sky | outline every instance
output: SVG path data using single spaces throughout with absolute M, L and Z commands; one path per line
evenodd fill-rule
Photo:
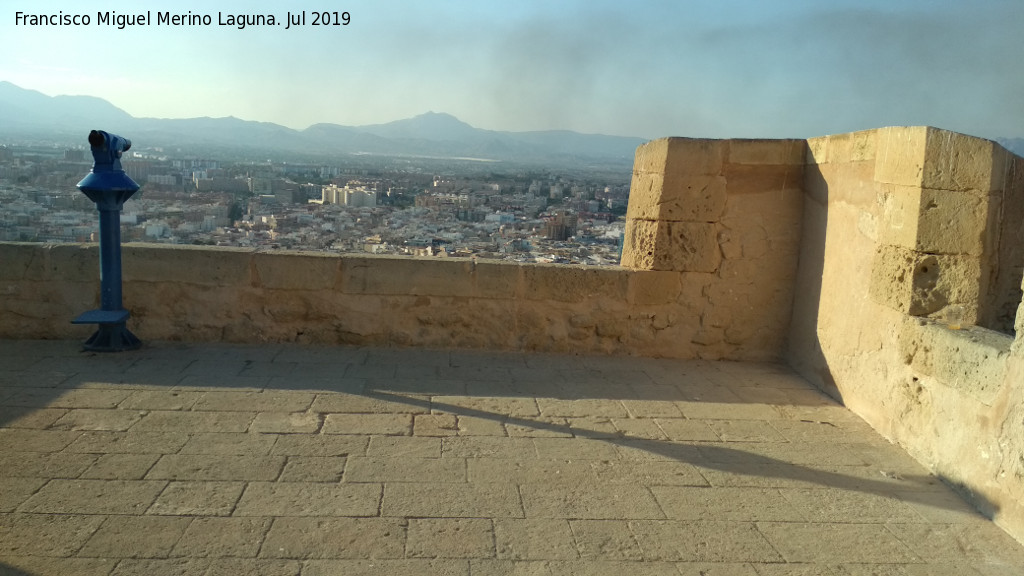
M 801 138 L 895 125 L 929 125 L 988 138 L 1024 136 L 1024 0 L 517 0 L 509 3 L 486 0 L 378 0 L 202 1 L 4 0 L 0 5 L 0 79 L 50 95 L 88 95 L 103 98 L 134 116 L 167 118 L 232 116 L 302 129 L 319 122 L 358 126 L 407 118 L 429 111 L 449 113 L 478 128 L 517 131 L 560 129 L 643 138 L 678 136 L 717 138 Z M 89 26 L 35 26 L 16 24 L 16 13 L 90 15 Z M 111 11 L 124 15 L 150 11 L 150 24 L 123 28 L 99 24 L 97 13 Z M 157 26 L 157 12 L 210 15 L 211 26 Z M 218 21 L 238 14 L 274 14 L 279 26 L 219 26 Z M 348 11 L 349 26 L 312 26 L 313 11 Z M 286 14 L 306 11 L 306 26 L 286 29 Z

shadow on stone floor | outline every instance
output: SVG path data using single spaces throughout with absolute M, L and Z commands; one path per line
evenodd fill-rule
M 728 405 L 768 403 L 843 409 L 781 365 L 488 353 L 385 349 L 295 347 L 291 346 L 247 347 L 226 345 L 164 344 L 122 354 L 71 353 L 66 342 L 43 345 L 46 350 L 60 350 L 61 356 L 6 355 L 0 374 L 0 428 L 13 421 L 29 422 L 61 407 L 115 409 L 117 400 L 80 402 L 75 397 L 96 389 L 181 390 L 297 391 L 346 394 L 415 407 L 425 413 L 438 412 L 489 420 L 530 430 L 567 433 L 567 427 L 543 419 L 514 416 L 444 402 L 447 396 L 518 398 L 680 401 Z M 906 456 L 891 466 L 874 464 L 859 454 L 843 454 L 852 447 L 841 442 L 820 445 L 816 453 L 800 453 L 808 444 L 753 442 L 686 442 L 642 438 L 572 426 L 570 435 L 613 445 L 623 452 L 640 451 L 661 460 L 688 463 L 703 471 L 718 472 L 742 479 L 737 486 L 792 487 L 820 486 L 964 511 L 968 505 L 956 499 L 934 497 L 947 488 L 940 479 L 927 474 Z M 829 422 L 797 420 L 828 433 Z M 639 368 L 622 369 L 622 361 Z

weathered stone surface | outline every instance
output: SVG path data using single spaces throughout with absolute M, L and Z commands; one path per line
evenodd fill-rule
M 944 311 L 947 307 L 955 305 L 962 307 L 962 321 L 968 325 L 976 322 L 980 288 L 979 284 L 980 263 L 977 259 L 966 256 L 925 254 L 895 246 L 880 245 L 876 252 L 870 275 L 870 294 L 874 301 L 913 316 L 945 315 Z
M 251 264 L 254 285 L 270 289 L 287 290 L 319 290 L 334 289 L 339 282 L 340 259 L 333 255 L 327 254 L 296 252 L 258 252 L 252 255 Z
M 920 559 L 934 557 L 943 568 L 954 565 L 928 547 L 968 550 L 957 575 L 977 567 L 1014 567 L 1019 549 L 907 455 L 778 363 L 695 362 L 591 356 L 530 356 L 467 351 L 441 354 L 361 349 L 361 362 L 399 363 L 406 379 L 419 367 L 424 381 L 462 380 L 461 396 L 428 396 L 422 406 L 445 423 L 465 412 L 513 434 L 567 434 L 561 437 L 324 435 L 317 431 L 283 433 L 191 432 L 188 419 L 163 432 L 104 431 L 78 432 L 0 428 L 43 452 L 0 451 L 0 475 L 23 474 L 0 484 L 0 556 L 5 564 L 48 574 L 64 570 L 121 574 L 214 574 L 379 573 L 383 571 L 521 574 L 755 574 L 784 568 L 816 574 L 897 573 L 922 562 L 893 555 L 853 555 L 852 546 L 903 543 Z M 108 506 L 142 498 L 125 478 L 137 478 L 155 461 L 151 474 L 195 474 L 196 479 L 139 481 L 162 489 L 150 505 L 131 509 Z M 823 539 L 826 552 L 812 558 L 796 544 L 774 540 L 795 535 L 807 539 L 820 526 L 861 527 Z M 98 521 L 87 534 L 66 534 L 40 520 L 66 516 L 61 510 L 87 510 Z M 923 401 L 958 410 L 979 404 L 949 386 L 933 387 Z M 216 469 L 229 474 L 260 470 L 249 461 L 265 458 L 275 477 L 267 481 L 204 479 Z M 96 472 L 97 479 L 50 480 L 25 474 L 50 470 L 58 460 L 81 462 L 66 473 Z M 174 353 L 209 362 L 217 347 L 174 345 Z M 975 457 L 954 430 L 935 428 L 942 444 L 960 446 L 965 460 Z M 380 413 L 412 418 L 401 401 L 378 406 Z M 84 554 L 96 563 L 57 563 L 46 559 Z M 227 391 L 216 372 L 206 377 L 207 391 Z M 311 380 L 291 379 L 281 386 L 320 386 L 322 375 Z M 1023 405 L 1016 396 L 994 396 L 993 404 Z M 1013 459 L 1002 458 L 1007 476 L 1018 477 Z M 352 355 L 340 354 L 336 372 L 343 373 Z M 158 357 L 169 349 L 158 343 L 144 351 Z M 542 417 L 540 409 L 583 415 Z M 908 427 L 936 426 L 908 417 Z M 992 442 L 983 447 L 995 455 L 1000 448 Z M 95 483 L 109 483 L 110 491 L 95 489 Z M 46 501 L 46 511 L 26 513 Z M 444 555 L 448 564 L 428 559 Z
M 402 435 L 411 435 L 413 423 L 412 415 L 404 414 L 328 414 L 324 422 L 323 429 L 324 434 Z
M 911 186 L 881 185 L 882 197 L 881 241 L 921 252 L 937 254 L 969 254 L 980 257 L 993 242 L 989 237 L 991 233 L 990 219 L 994 210 L 998 211 L 999 198 L 976 190 L 961 191 L 945 189 L 934 189 Z
M 261 546 L 263 538 L 271 524 L 270 519 L 230 518 L 196 518 L 191 522 L 175 545 L 173 555 L 196 557 L 255 557 Z
M 920 187 L 922 183 L 928 134 L 928 127 L 890 127 L 877 130 L 877 151 L 874 180 L 883 183 L 915 187 Z
M 341 480 L 346 464 L 346 458 L 339 457 L 291 456 L 288 460 L 278 481 L 285 482 L 337 482 Z
M 712 223 L 629 220 L 626 226 L 622 265 L 626 267 L 645 270 L 657 270 L 687 272 L 716 272 L 721 260 L 721 253 L 717 238 L 717 226 Z
M 752 522 L 690 522 L 637 520 L 630 522 L 630 527 L 648 560 L 696 562 L 779 562 L 783 560 Z
M 118 432 L 107 432 L 99 431 L 82 433 L 74 442 L 67 446 L 66 451 L 71 453 L 94 454 L 120 453 L 129 454 L 172 454 L 178 452 L 190 438 L 185 430 L 167 430 L 150 432 L 140 431 Z
M 527 291 L 523 297 L 528 300 L 551 300 L 559 302 L 584 302 L 607 299 L 614 301 L 622 301 L 626 299 L 628 278 L 622 271 L 611 269 L 602 269 L 588 266 L 539 264 L 523 270 L 524 281 Z
M 758 529 L 789 562 L 820 562 L 827 559 L 834 562 L 864 563 L 869 562 L 915 563 L 922 560 L 882 525 L 874 524 L 837 523 L 833 524 L 758 523 Z
M 0 514 L 0 553 L 4 556 L 70 556 L 76 553 L 105 520 L 103 516 L 87 515 L 71 515 L 66 514 Z
M 599 487 L 569 486 L 559 485 L 542 488 L 538 485 L 529 484 L 521 487 L 522 496 L 527 518 L 627 519 L 641 519 L 664 518 L 662 511 L 648 489 L 644 487 L 613 485 Z
M 905 325 L 900 338 L 900 349 L 916 373 L 933 377 L 956 388 L 966 395 L 991 406 L 1003 390 L 1012 340 L 1009 336 L 981 329 L 963 326 L 957 331 L 942 323 L 922 323 L 910 322 Z
M 416 482 L 428 477 L 434 482 L 466 482 L 466 464 L 464 460 L 457 458 L 404 458 L 350 457 L 345 472 L 345 482 Z
M 718 220 L 724 210 L 727 191 L 727 182 L 725 176 L 691 175 L 684 177 L 666 179 L 664 174 L 655 173 L 635 172 L 630 187 L 630 202 L 627 211 L 627 218 L 652 220 L 709 222 Z M 632 196 L 636 190 L 636 197 Z
M 242 433 L 200 432 L 193 435 L 180 450 L 179 454 L 234 455 L 267 455 L 277 439 L 277 435 L 269 434 Z
M 268 481 L 276 479 L 284 466 L 285 458 L 281 456 L 237 455 L 215 454 L 174 454 L 162 456 L 147 474 L 146 479 L 173 480 L 256 481 Z
M 553 519 L 503 519 L 494 521 L 494 527 L 497 557 L 502 559 L 517 560 L 573 560 L 579 557 L 571 527 L 567 520 Z
M 928 127 L 921 186 L 927 189 L 973 191 L 985 194 L 1002 184 L 1002 176 L 1008 157 L 1006 151 L 992 141 L 936 128 Z
M 873 171 L 876 154 L 878 134 L 884 130 L 866 130 L 857 132 L 812 138 L 807 140 L 807 147 L 806 164 L 811 165 L 836 164 L 847 164 L 865 161 L 871 161 Z
M 126 284 L 141 283 L 147 284 L 168 283 L 207 286 L 240 286 L 249 285 L 251 281 L 251 263 L 254 253 L 252 249 L 223 247 L 212 248 L 172 245 L 124 243 L 122 247 L 123 279 Z
M 415 574 L 425 576 L 470 576 L 469 563 L 465 560 L 445 559 L 441 560 L 425 559 L 394 559 L 372 560 L 358 559 L 342 560 L 311 560 L 304 563 L 303 576 L 330 576 L 341 574 L 348 576 L 373 576 L 382 574 Z
M 255 412 L 194 412 L 172 411 L 151 411 L 140 422 L 133 427 L 132 432 L 148 432 L 189 430 L 195 432 L 229 432 L 240 433 L 245 432 L 255 417 Z
M 727 163 L 734 164 L 761 165 L 803 165 L 806 151 L 806 141 L 795 139 L 732 139 L 728 141 L 729 148 L 728 152 Z
M 322 423 L 318 414 L 310 412 L 294 412 L 290 413 L 276 412 L 263 412 L 257 414 L 249 428 L 250 433 L 313 433 L 318 431 Z
M 797 191 L 801 188 L 804 177 L 804 168 L 802 164 L 761 165 L 740 164 L 728 164 L 724 171 L 724 177 L 728 186 L 728 196 L 732 198 L 744 195 L 787 190 Z
M 341 484 L 335 485 L 319 483 L 281 483 L 251 482 L 246 488 L 234 511 L 234 516 L 377 516 L 381 497 L 381 486 L 377 484 Z
M 168 484 L 146 513 L 152 515 L 229 516 L 245 487 L 244 482 L 200 481 L 175 481 Z
M 421 517 L 477 518 L 523 518 L 522 504 L 516 486 L 511 484 L 449 484 L 420 482 L 418 483 L 390 483 L 385 486 L 382 512 L 382 516 Z
M 12 512 L 23 502 L 39 489 L 48 480 L 41 478 L 5 478 L 0 485 L 0 512 Z
M 19 511 L 48 514 L 68 513 L 77 514 L 143 514 L 167 484 L 161 481 L 80 480 L 56 479 L 51 481 L 19 507 Z
M 266 537 L 260 555 L 267 558 L 326 559 L 332 558 L 375 559 L 403 558 L 406 535 L 406 521 L 400 519 L 382 518 L 292 518 L 278 518 Z
M 165 558 L 169 556 L 174 545 L 191 522 L 191 518 L 142 516 L 110 516 L 92 536 L 79 553 L 80 556 L 106 558 L 114 556 L 125 558 Z
M 634 165 L 634 172 L 648 172 L 669 174 L 673 176 L 695 174 L 714 175 L 719 173 L 728 147 L 728 141 L 671 137 L 655 140 L 641 145 L 637 150 Z
M 160 456 L 153 454 L 105 454 L 97 459 L 96 463 L 83 472 L 79 477 L 85 479 L 137 480 L 141 480 Z M 66 459 L 69 455 L 62 455 Z
M 415 558 L 491 558 L 495 556 L 495 541 L 491 519 L 449 518 L 409 519 L 406 555 Z
M 452 260 L 416 259 L 385 257 L 361 256 L 357 258 L 344 258 L 342 266 L 342 290 L 347 293 L 360 294 L 395 294 L 421 296 L 460 296 L 467 297 L 473 295 L 473 263 L 467 260 Z
M 5 567 L 13 571 L 12 574 L 53 574 L 57 575 L 72 574 L 79 576 L 109 576 L 117 561 L 110 559 L 80 558 L 55 558 L 35 556 L 17 556 L 5 555 L 3 559 Z
M 654 486 L 651 490 L 668 517 L 677 520 L 752 521 L 801 521 L 805 519 L 803 514 L 792 504 L 782 497 L 777 490 L 766 489 L 676 486 Z

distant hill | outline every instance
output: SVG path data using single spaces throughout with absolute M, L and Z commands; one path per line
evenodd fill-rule
M 90 125 L 122 125 L 134 119 L 129 114 L 102 99 L 88 96 L 65 96 L 49 97 L 37 91 L 23 89 L 5 81 L 0 81 L 0 131 L 21 130 L 43 130 L 60 133 L 80 132 L 84 128 Z
M 135 118 L 104 100 L 86 96 L 48 96 L 36 91 L 23 89 L 9 82 L 0 81 L 0 135 L 77 135 L 94 128 L 123 133 L 135 142 L 155 146 L 220 146 L 240 149 L 335 154 L 371 154 L 387 156 L 421 156 L 443 158 L 477 158 L 493 160 L 531 162 L 632 162 L 636 148 L 646 140 L 638 138 L 583 134 L 566 131 L 513 132 L 478 129 L 448 114 L 429 112 L 412 118 L 381 124 L 354 127 L 331 124 L 316 124 L 304 130 L 294 130 L 277 124 L 242 120 L 234 117 L 177 119 Z

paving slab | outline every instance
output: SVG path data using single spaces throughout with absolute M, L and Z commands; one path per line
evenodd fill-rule
M 78 553 L 79 556 L 105 558 L 115 557 L 130 558 L 167 558 L 175 544 L 192 521 L 190 517 L 130 516 L 109 516 Z
M 55 479 L 50 481 L 18 508 L 20 512 L 51 514 L 143 514 L 167 485 L 164 481 L 89 480 Z
M 345 575 L 757 576 L 1017 576 L 1024 565 L 1024 548 L 964 502 L 948 487 L 842 407 L 778 364 L 458 351 L 299 346 L 153 343 L 123 355 L 82 354 L 78 342 L 0 341 L 0 574 L 308 576 Z
M 407 520 L 394 518 L 362 518 L 340 517 L 329 518 L 309 517 L 279 517 L 273 520 L 273 524 L 261 547 L 260 556 L 266 558 L 320 559 L 331 558 L 362 558 L 373 559 L 404 558 Z

